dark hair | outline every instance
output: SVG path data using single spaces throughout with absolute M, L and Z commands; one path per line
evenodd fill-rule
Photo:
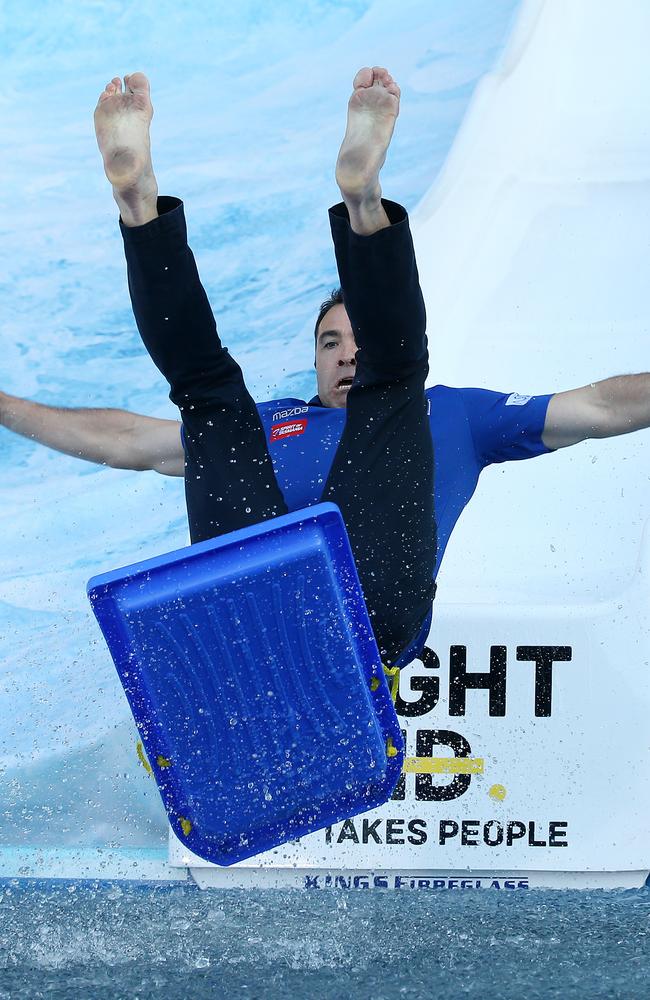
M 321 304 L 315 326 L 314 333 L 314 340 L 316 341 L 318 334 L 318 329 L 321 322 L 324 317 L 330 309 L 339 304 L 343 304 L 343 295 L 342 290 L 340 287 L 333 290 L 328 298 Z

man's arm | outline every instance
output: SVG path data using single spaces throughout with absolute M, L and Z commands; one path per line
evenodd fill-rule
M 650 427 L 650 374 L 644 373 L 614 377 L 577 389 L 556 394 L 549 402 L 542 435 L 543 444 L 550 449 L 567 447 L 589 438 L 604 438 L 623 434 Z
M 180 436 L 180 430 L 178 421 L 153 418 L 115 409 L 76 408 L 72 409 L 47 406 L 0 392 L 0 425 L 14 432 L 69 455 L 112 467 L 139 471 L 152 470 L 171 476 L 184 476 L 184 457 Z

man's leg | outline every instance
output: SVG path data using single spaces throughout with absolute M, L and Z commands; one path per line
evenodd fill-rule
M 330 218 L 343 296 L 358 347 L 355 381 L 348 394 L 346 425 L 322 498 L 336 501 L 344 516 L 378 644 L 386 661 L 393 662 L 419 631 L 430 610 L 434 594 L 433 573 L 437 547 L 433 503 L 433 449 L 424 389 L 428 366 L 424 307 L 406 212 L 396 204 L 382 201 L 378 175 L 391 137 L 399 102 L 399 90 L 386 70 L 366 69 L 357 74 L 349 109 L 348 128 L 337 166 L 337 177 L 345 202 L 330 211 Z
M 137 325 L 149 355 L 171 386 L 170 398 L 179 407 L 183 421 L 186 455 L 185 488 L 192 543 L 288 512 L 275 477 L 257 407 L 246 389 L 240 368 L 220 342 L 207 297 L 201 285 L 192 252 L 188 246 L 182 204 L 176 199 L 158 198 L 149 145 L 149 123 L 153 114 L 146 77 L 138 73 L 126 78 L 126 93 L 122 93 L 121 81 L 116 77 L 101 95 L 95 114 L 97 138 L 120 211 L 128 270 L 129 288 Z

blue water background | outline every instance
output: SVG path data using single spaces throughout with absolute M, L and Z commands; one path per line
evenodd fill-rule
M 109 78 L 141 68 L 151 77 L 154 106 L 152 141 L 160 191 L 184 197 L 192 246 L 224 340 L 242 364 L 255 398 L 314 393 L 312 330 L 316 307 L 337 281 L 325 209 L 339 198 L 332 176 L 353 75 L 361 64 L 387 64 L 402 87 L 402 110 L 384 176 L 384 192 L 413 209 L 439 172 L 477 81 L 497 60 L 518 5 L 516 0 L 405 0 L 398 7 L 386 0 L 325 0 L 254 2 L 133 3 L 7 2 L 0 7 L 2 182 L 0 261 L 0 389 L 56 406 L 124 408 L 156 416 L 175 417 L 165 384 L 142 348 L 131 314 L 117 216 L 95 143 L 91 115 L 99 93 Z M 2 546 L 0 550 L 0 719 L 0 843 L 24 845 L 162 845 L 167 823 L 156 790 L 134 757 L 135 731 L 119 682 L 86 600 L 84 583 L 93 574 L 187 544 L 182 480 L 102 468 L 56 453 L 0 429 L 2 472 Z

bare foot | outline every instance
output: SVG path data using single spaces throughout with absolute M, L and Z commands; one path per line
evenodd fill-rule
M 113 78 L 100 95 L 94 116 L 95 130 L 107 177 L 110 183 L 124 223 L 128 226 L 142 225 L 157 217 L 157 184 L 153 170 L 150 147 L 149 128 L 153 113 L 147 77 L 140 72 L 124 77 L 124 91 L 120 77 Z
M 381 205 L 381 189 L 379 181 L 379 173 L 384 163 L 399 110 L 400 89 L 386 69 L 379 67 L 363 67 L 356 75 L 353 82 L 353 93 L 349 101 L 346 133 L 339 154 L 336 167 L 336 180 L 351 215 L 351 223 L 355 226 L 352 216 L 362 214 L 373 230 L 389 224 Z M 379 213 L 385 218 L 385 223 L 378 227 L 365 217 Z M 361 220 L 362 227 L 367 228 L 366 223 Z

